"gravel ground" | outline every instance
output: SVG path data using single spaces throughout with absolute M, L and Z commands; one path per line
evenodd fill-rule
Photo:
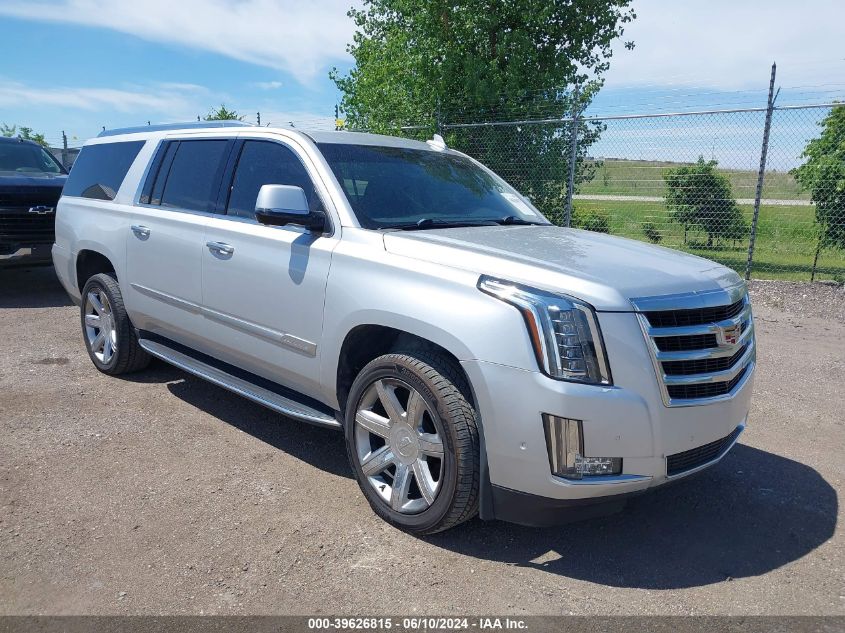
M 341 436 L 335 432 L 295 423 L 162 364 L 125 379 L 108 378 L 94 370 L 82 347 L 77 310 L 70 305 L 49 269 L 0 273 L 0 614 L 277 614 L 282 613 L 425 614 L 845 614 L 845 554 L 839 494 L 845 489 L 845 296 L 840 288 L 786 283 L 755 283 L 753 287 L 759 344 L 759 370 L 749 427 L 740 444 L 718 465 L 698 477 L 638 498 L 615 517 L 544 530 L 475 521 L 436 537 L 417 539 L 389 527 L 374 517 L 349 473 Z

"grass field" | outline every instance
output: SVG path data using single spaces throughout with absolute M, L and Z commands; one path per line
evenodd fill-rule
M 575 213 L 581 216 L 595 212 L 607 217 L 611 234 L 647 241 L 643 231 L 644 222 L 653 222 L 661 236 L 661 245 L 686 251 L 724 264 L 744 274 L 747 255 L 747 240 L 724 241 L 706 249 L 706 234 L 698 230 L 690 231 L 685 242 L 682 227 L 672 220 L 664 204 L 660 202 L 575 200 Z M 770 206 L 762 205 L 760 213 L 754 258 L 753 277 L 770 279 L 809 280 L 817 242 L 814 223 L 814 206 Z M 819 257 L 816 279 L 845 278 L 845 252 L 827 248 Z M 750 227 L 753 205 L 740 205 Z
M 630 160 L 608 158 L 602 160 L 597 167 L 594 178 L 589 183 L 581 183 L 577 193 L 595 195 L 620 195 L 663 196 L 665 192 L 664 172 L 668 169 L 682 165 L 682 163 Z M 800 190 L 792 175 L 787 172 L 768 170 L 764 181 L 763 198 L 793 200 L 809 200 L 809 194 Z M 757 169 L 718 169 L 729 179 L 734 196 L 738 199 L 754 198 L 756 189 L 757 177 Z

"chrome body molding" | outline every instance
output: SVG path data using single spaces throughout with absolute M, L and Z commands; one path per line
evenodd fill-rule
M 230 315 L 203 307 L 199 309 L 204 316 L 245 332 L 312 357 L 316 356 L 317 344 L 293 335 L 268 328 Z
M 630 298 L 630 301 L 636 312 L 641 312 L 690 309 L 714 307 L 731 304 L 742 298 L 747 292 L 746 284 L 742 282 L 726 287 L 713 290 L 691 292 L 645 297 Z
M 15 252 L 6 254 L 0 254 L 0 261 L 11 261 L 23 258 L 31 255 L 33 250 L 29 247 L 21 247 L 23 248 L 18 248 Z
M 336 428 L 341 428 L 340 423 L 332 416 L 304 404 L 238 377 L 232 375 L 220 369 L 207 364 L 159 342 L 141 338 L 139 342 L 140 346 L 151 355 L 205 380 L 238 394 L 286 416 L 314 424 Z
M 619 475 L 608 475 L 586 476 L 581 479 L 570 479 L 554 476 L 553 477 L 556 482 L 577 486 L 614 485 L 621 485 L 638 483 L 650 481 L 653 477 L 649 475 L 625 474 Z
M 131 283 L 131 287 L 137 291 L 143 294 L 168 304 L 196 314 L 201 312 L 201 308 L 198 304 L 178 298 L 169 294 L 160 292 L 139 284 Z
M 214 320 L 252 335 L 258 336 L 271 342 L 314 358 L 317 350 L 316 344 L 291 334 L 271 329 L 236 317 L 212 310 L 191 302 L 133 283 L 132 288 L 144 294 L 166 303 L 193 313 L 201 314 L 207 318 Z
M 669 480 L 675 480 L 694 474 L 714 465 L 723 459 L 726 454 L 730 451 L 737 442 L 742 433 L 745 429 L 746 425 L 745 420 L 737 427 L 737 431 L 731 442 L 720 451 L 718 455 L 711 460 L 682 472 L 672 475 L 667 474 L 666 479 Z

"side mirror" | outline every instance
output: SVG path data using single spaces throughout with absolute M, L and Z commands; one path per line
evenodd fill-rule
M 267 225 L 282 226 L 290 224 L 304 227 L 319 234 L 325 230 L 325 216 L 321 213 L 314 213 L 310 212 L 307 198 L 302 188 L 297 186 L 270 184 L 266 184 L 261 187 L 256 202 L 255 214 L 259 223 Z

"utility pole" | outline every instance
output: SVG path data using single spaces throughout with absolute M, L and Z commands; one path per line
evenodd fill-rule
M 256 113 L 257 115 L 257 124 L 260 128 L 261 124 L 261 118 L 260 111 Z
M 62 141 L 63 145 L 62 147 L 61 158 L 62 164 L 67 170 L 68 166 L 68 146 L 67 137 L 65 132 L 63 129 L 62 134 Z

